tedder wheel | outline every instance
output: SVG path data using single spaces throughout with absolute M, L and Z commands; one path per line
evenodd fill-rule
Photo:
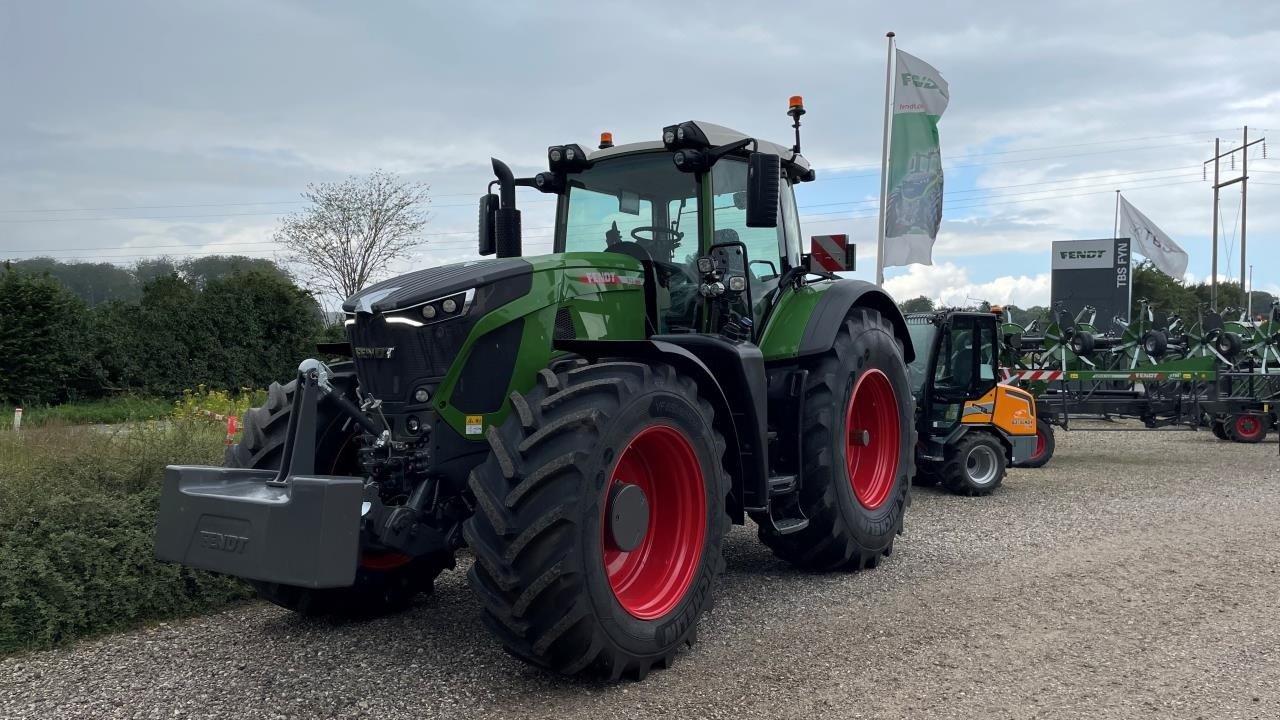
M 455 566 L 451 555 L 414 558 L 398 554 L 365 552 L 361 556 L 354 584 L 350 587 L 317 589 L 255 581 L 249 581 L 263 599 L 304 615 L 329 615 L 343 617 L 364 617 L 406 610 L 419 593 L 432 591 L 434 578 L 445 568 Z M 241 442 L 227 448 L 224 465 L 232 468 L 279 469 L 296 384 L 295 380 L 285 385 L 271 384 L 265 405 L 247 410 L 243 418 Z M 316 470 L 326 475 L 358 475 L 360 471 L 356 456 L 355 432 L 349 420 L 322 401 L 317 408 Z M 334 364 L 332 382 L 340 388 L 348 388 L 355 384 L 354 368 L 348 363 Z
M 1226 432 L 1231 440 L 1241 443 L 1257 443 L 1263 440 L 1267 432 L 1266 421 L 1262 415 L 1250 413 L 1242 413 L 1228 418 L 1226 425 Z
M 802 428 L 804 467 L 799 503 L 810 523 L 801 531 L 779 535 L 766 518 L 759 523 L 759 538 L 779 557 L 798 566 L 814 570 L 871 568 L 891 553 L 894 539 L 902 530 L 915 457 L 914 401 L 907 378 L 902 349 L 889 322 L 873 309 L 854 308 L 839 331 L 832 349 L 811 369 L 806 387 Z
M 1215 437 L 1221 440 L 1229 440 L 1224 421 L 1219 419 L 1215 419 L 1211 421 L 1211 430 Z
M 1036 425 L 1036 444 L 1034 452 L 1028 460 L 1019 467 L 1034 468 L 1043 467 L 1052 458 L 1056 445 L 1053 426 L 1042 418 L 1037 418 Z
M 1000 485 L 1006 474 L 1006 455 L 1004 447 L 996 437 L 988 432 L 975 430 L 965 434 L 951 447 L 946 449 L 946 460 L 941 464 L 940 473 L 943 484 L 954 493 L 973 496 L 989 494 Z
M 714 412 L 691 379 L 663 363 L 603 362 L 556 373 L 544 368 L 530 393 L 510 395 L 512 411 L 504 425 L 489 429 L 490 456 L 472 472 L 469 483 L 478 510 L 464 525 L 464 536 L 476 556 L 468 580 L 482 603 L 486 623 L 510 653 L 539 666 L 565 674 L 643 678 L 653 666 L 667 667 L 682 645 L 693 642 L 699 616 L 708 608 L 724 564 L 721 546 L 730 522 L 725 507 L 730 484 L 723 463 L 726 443 L 714 424 Z

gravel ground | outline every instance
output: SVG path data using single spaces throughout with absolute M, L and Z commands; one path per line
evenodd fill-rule
M 748 529 L 736 528 L 727 543 L 728 571 L 715 609 L 702 620 L 699 644 L 644 682 L 604 686 L 550 677 L 508 658 L 486 634 L 461 572 L 443 578 L 436 593 L 408 614 L 347 626 L 302 620 L 272 606 L 256 605 L 0 661 L 0 716 L 37 718 L 282 717 L 542 717 L 575 718 L 707 717 L 1028 718 L 1035 717 L 1280 718 L 1280 555 L 1280 460 L 1274 439 L 1257 447 L 1219 443 L 1208 432 L 1108 433 L 1077 430 L 1059 435 L 1057 455 L 1046 469 L 1011 471 L 1004 487 L 991 497 L 968 499 L 917 489 L 906 532 L 890 561 L 870 573 L 817 575 L 795 572 L 772 558 Z

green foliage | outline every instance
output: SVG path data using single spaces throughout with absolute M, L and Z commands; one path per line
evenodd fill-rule
M 132 393 L 176 397 L 185 389 L 204 384 L 214 388 L 266 387 L 273 380 L 292 376 L 299 360 L 314 353 L 314 344 L 324 331 L 321 312 L 314 299 L 270 263 L 225 257 L 205 258 L 178 266 L 161 259 L 134 268 L 137 275 L 155 275 L 142 288 L 137 303 L 113 299 L 90 308 L 50 276 L 7 270 L 0 279 L 0 366 L 0 402 L 35 405 Z
M 211 413 L 216 415 L 242 417 L 249 408 L 263 405 L 267 399 L 267 391 L 242 388 L 236 393 L 219 390 L 212 390 L 201 385 L 194 391 L 186 389 L 172 408 L 173 416 L 178 421 L 208 421 Z
M 125 268 L 109 263 L 64 262 L 50 257 L 39 257 L 10 262 L 11 268 L 29 275 L 46 274 L 55 279 L 90 306 L 113 301 L 136 303 L 141 298 L 144 286 L 158 279 L 176 275 L 198 287 L 202 287 L 210 281 L 241 273 L 260 272 L 285 278 L 289 277 L 285 271 L 269 259 L 234 255 L 217 255 L 193 258 L 178 263 L 165 256 L 140 261 L 131 268 Z
M 47 647 L 81 636 L 125 628 L 145 621 L 205 611 L 250 596 L 241 581 L 154 561 L 153 540 L 162 467 L 175 463 L 217 463 L 222 450 L 222 429 L 205 423 L 168 423 L 134 428 L 125 433 L 111 434 L 58 425 L 0 434 L 0 652 Z
M 108 398 L 71 402 L 58 405 L 46 406 L 41 405 L 24 407 L 23 427 L 33 427 L 51 424 L 114 424 L 159 419 L 172 414 L 174 404 L 162 398 L 131 395 L 123 395 Z M 0 431 L 12 426 L 13 407 L 0 404 Z
M 1158 311 L 1169 315 L 1178 314 L 1191 323 L 1196 322 L 1200 308 L 1212 307 L 1212 286 L 1206 282 L 1188 285 L 1159 271 L 1147 260 L 1134 267 L 1133 280 L 1134 317 L 1139 310 L 1139 300 L 1148 299 Z M 1233 308 L 1232 318 L 1236 317 L 1248 304 L 1239 282 L 1219 282 L 1217 288 L 1217 307 L 1221 310 Z M 1265 316 L 1275 298 L 1266 292 L 1253 291 L 1253 309 L 1255 316 L 1261 314 Z
M 935 308 L 935 304 L 932 299 L 925 296 L 921 296 L 912 298 L 899 303 L 899 307 L 904 314 L 928 312 L 932 312 Z
M 110 263 L 67 263 L 52 258 L 38 257 L 13 262 L 11 267 L 22 272 L 35 275 L 46 274 L 55 279 L 89 305 L 115 300 L 135 303 L 141 295 L 140 285 L 134 273 L 129 270 Z
M 86 370 L 84 347 L 87 334 L 87 309 L 84 303 L 54 279 L 46 275 L 32 275 L 6 269 L 0 272 L 0 400 L 23 404 L 45 403 L 64 400 L 70 395 L 77 380 Z
M 107 304 L 95 309 L 94 351 L 104 386 L 135 389 L 152 394 L 177 396 L 185 389 L 205 385 L 215 388 L 265 387 L 274 380 L 292 376 L 300 359 L 314 353 L 314 342 L 322 330 L 319 309 L 310 295 L 279 275 L 251 271 L 208 280 L 202 288 L 176 275 L 161 276 L 146 286 L 139 305 Z

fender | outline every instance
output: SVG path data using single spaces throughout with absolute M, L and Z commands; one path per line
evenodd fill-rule
M 669 363 L 681 373 L 694 379 L 702 395 L 710 401 L 722 426 L 727 444 L 725 459 L 732 485 L 729 511 L 735 523 L 743 524 L 746 510 L 761 507 L 768 501 L 766 378 L 764 360 L 759 348 L 748 343 L 734 344 L 713 336 L 689 334 L 685 335 L 657 335 L 647 340 L 556 340 L 555 348 L 595 360 L 602 358 L 627 358 L 644 362 L 659 361 Z
M 797 356 L 803 356 L 826 352 L 832 347 L 837 333 L 849 311 L 855 307 L 865 307 L 876 310 L 893 325 L 895 337 L 902 342 L 905 363 L 915 359 L 915 353 L 904 316 L 892 298 L 879 286 L 865 281 L 850 279 L 842 279 L 832 283 L 829 289 L 822 293 L 810 316 L 800 340 Z

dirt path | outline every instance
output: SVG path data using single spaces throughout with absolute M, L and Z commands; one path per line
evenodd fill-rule
M 1005 487 L 989 498 L 965 499 L 920 489 L 897 553 L 882 568 L 863 574 L 814 575 L 795 572 L 773 559 L 748 530 L 736 529 L 727 544 L 729 570 L 716 607 L 701 625 L 699 645 L 644 682 L 601 687 L 547 676 L 506 657 L 486 635 L 460 573 L 442 579 L 437 594 L 406 615 L 344 626 L 300 620 L 264 604 L 0 661 L 0 717 L 453 717 L 662 718 L 705 717 L 1030 718 L 1035 717 L 1280 718 L 1280 466 L 1274 441 L 1259 446 L 1223 445 L 1206 433 L 1104 433 L 1077 431 L 1059 436 L 1058 455 L 1047 469 L 1012 472 Z

